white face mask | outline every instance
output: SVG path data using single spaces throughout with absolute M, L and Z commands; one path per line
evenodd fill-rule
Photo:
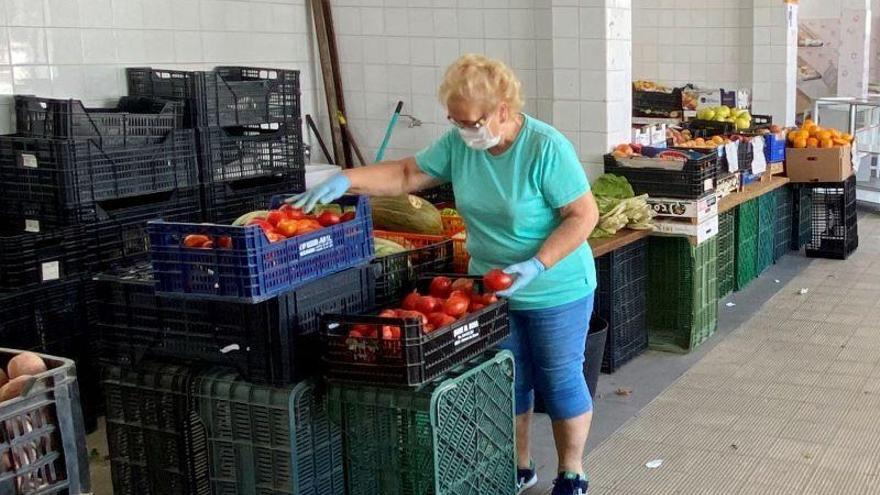
M 487 125 L 484 125 L 479 128 L 457 128 L 460 136 L 467 146 L 475 150 L 487 150 L 496 146 L 501 142 L 501 136 L 493 136 Z

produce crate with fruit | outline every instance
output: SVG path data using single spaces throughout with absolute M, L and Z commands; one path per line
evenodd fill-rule
M 316 217 L 283 203 L 284 197 L 273 198 L 273 209 L 246 214 L 231 225 L 174 223 L 158 221 L 148 223 L 151 259 L 157 283 L 157 292 L 185 296 L 257 302 L 296 288 L 330 274 L 365 263 L 373 257 L 372 220 L 368 198 L 361 196 L 343 196 L 334 208 L 327 207 Z M 340 215 L 335 210 L 346 210 Z
M 694 248 L 683 238 L 650 237 L 648 249 L 648 263 L 651 268 L 648 274 L 648 323 L 650 347 L 657 350 L 677 352 L 689 352 L 709 338 L 717 329 L 717 257 L 718 241 L 716 236 Z
M 132 199 L 199 186 L 196 150 L 193 130 L 175 129 L 166 134 L 162 140 L 154 143 L 128 143 L 116 146 L 107 145 L 92 139 L 56 139 L 27 137 L 19 135 L 0 136 L 0 171 L 5 177 L 0 190 L 0 208 L 7 212 L 7 219 L 23 230 L 36 231 L 98 221 L 100 210 L 124 201 L 139 201 Z
M 758 198 L 758 220 L 757 273 L 760 274 L 773 264 L 775 247 L 775 218 L 777 213 L 776 196 L 772 191 L 763 195 Z
M 595 313 L 609 323 L 601 370 L 606 373 L 612 373 L 648 348 L 648 340 L 646 314 L 647 310 L 647 240 L 643 239 L 618 249 L 596 259 L 596 265 L 598 280 L 594 303 Z
M 53 493 L 86 494 L 91 492 L 85 431 L 77 381 L 76 367 L 70 359 L 4 348 L 0 348 L 0 383 L 0 426 L 3 432 L 3 440 L 0 444 L 0 493 L 14 495 Z
M 446 237 L 382 231 L 374 230 L 376 257 L 373 264 L 376 270 L 376 303 L 381 306 L 391 304 L 402 299 L 405 295 L 413 290 L 417 281 L 421 276 L 432 273 L 447 273 L 452 270 L 453 254 L 453 241 Z
M 775 227 L 774 246 L 774 263 L 780 259 L 791 250 L 792 238 L 793 198 L 792 189 L 788 186 L 783 186 L 775 190 L 776 198 L 776 212 L 774 220 Z
M 95 289 L 97 302 L 95 331 L 99 355 L 102 361 L 125 366 L 137 365 L 145 357 L 191 362 L 211 363 L 235 369 L 244 378 L 252 382 L 284 385 L 306 378 L 317 373 L 320 357 L 317 335 L 320 314 L 345 312 L 358 313 L 375 308 L 373 269 L 367 265 L 338 272 L 256 304 L 155 295 L 155 284 L 148 264 L 96 276 Z
M 735 257 L 735 289 L 739 291 L 746 287 L 750 282 L 758 276 L 758 235 L 759 208 L 757 199 L 753 199 L 740 205 L 736 210 L 736 233 L 735 240 L 736 244 Z
M 296 70 L 234 66 L 218 67 L 211 71 L 189 71 L 158 69 L 143 67 L 126 69 L 128 91 L 131 96 L 152 96 L 182 101 L 185 105 L 186 124 L 191 127 L 217 126 L 222 127 L 272 123 L 283 123 L 298 124 L 301 118 L 300 97 L 300 72 Z
M 28 95 L 14 95 L 17 133 L 32 137 L 67 139 L 71 138 L 88 138 L 108 146 L 152 143 L 162 140 L 169 131 L 183 126 L 183 107 L 181 103 L 150 97 L 122 97 L 115 108 L 86 108 L 80 100 L 44 98 Z
M 327 377 L 333 379 L 381 384 L 422 385 L 460 364 L 482 353 L 507 337 L 510 333 L 507 302 L 496 297 L 493 292 L 510 286 L 512 279 L 498 269 L 490 271 L 485 277 L 463 277 L 454 280 L 447 276 L 425 277 L 419 281 L 418 290 L 407 295 L 397 309 L 385 309 L 377 315 L 323 315 L 322 320 L 322 332 L 326 346 L 324 360 L 327 365 L 325 371 Z
M 331 419 L 342 426 L 344 441 L 344 463 L 346 475 L 346 491 L 347 495 L 412 494 L 457 495 L 462 494 L 516 494 L 513 395 L 514 364 L 511 353 L 504 351 L 471 361 L 417 390 L 373 387 L 335 382 L 329 384 L 328 399 Z
M 713 107 L 703 107 L 698 110 L 696 114 L 696 119 L 689 122 L 692 128 L 697 129 L 715 129 L 727 125 L 726 129 L 731 129 L 727 132 L 720 132 L 720 134 L 728 134 L 735 130 L 742 131 L 752 128 L 753 118 L 748 109 L 734 108 L 724 105 Z
M 718 156 L 715 152 L 701 152 L 685 150 L 664 150 L 633 145 L 619 145 L 612 154 L 605 155 L 605 172 L 625 177 L 637 195 L 646 194 L 657 197 L 666 197 L 695 199 L 715 190 L 715 181 Z
M 736 222 L 736 213 L 734 209 L 719 215 L 718 250 L 717 272 L 718 282 L 718 296 L 720 300 L 734 291 L 735 283 Z
M 224 369 L 212 369 L 198 375 L 193 386 L 198 414 L 207 432 L 209 453 L 211 494 L 262 495 L 345 494 L 341 429 L 327 415 L 326 402 L 313 381 L 304 381 L 295 385 L 278 388 L 252 384 Z
M 806 246 L 806 256 L 815 258 L 846 259 L 857 249 L 859 243 L 856 201 L 856 179 L 854 175 L 844 182 L 819 184 L 812 186 L 812 215 L 811 226 L 812 236 Z
M 304 175 L 294 172 L 246 180 L 224 182 L 202 185 L 202 206 L 204 213 L 204 221 L 222 224 L 229 224 L 246 213 L 264 209 L 271 201 L 273 197 L 281 195 L 290 195 L 304 190 Z
M 104 369 L 102 383 L 106 401 L 106 425 L 114 495 L 210 495 L 208 450 L 205 430 L 196 414 L 191 388 L 198 369 L 173 364 L 145 363 L 137 368 L 109 366 Z
M 660 85 L 650 81 L 634 81 L 633 86 L 633 97 L 632 104 L 634 116 L 639 117 L 680 119 L 683 115 L 682 88 L 672 88 Z

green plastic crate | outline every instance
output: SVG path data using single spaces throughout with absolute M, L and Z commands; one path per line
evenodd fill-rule
M 775 247 L 775 218 L 777 213 L 776 200 L 776 194 L 772 191 L 757 198 L 758 202 L 758 238 L 757 261 L 757 275 L 762 273 L 773 264 Z
M 648 315 L 649 341 L 651 348 L 662 351 L 687 352 L 695 348 L 709 338 L 717 328 L 717 306 L 718 298 L 717 277 L 718 237 L 713 238 L 696 247 L 691 246 L 687 239 L 672 237 L 651 237 L 649 246 Z
M 775 236 L 774 245 L 774 263 L 780 259 L 791 250 L 792 240 L 792 229 L 793 197 L 791 187 L 786 185 L 775 190 L 776 196 Z
M 758 219 L 759 215 L 758 200 L 754 199 L 740 205 L 736 211 L 736 241 L 735 264 L 735 290 L 740 291 L 758 276 Z
M 348 495 L 463 495 L 512 494 L 516 492 L 516 476 L 513 391 L 514 365 L 511 353 L 504 351 L 488 354 L 419 389 L 384 388 L 332 382 L 328 386 L 328 398 L 331 417 L 342 425 Z
M 718 280 L 718 294 L 719 300 L 734 291 L 735 284 L 735 269 L 736 227 L 735 208 L 719 215 L 718 248 L 717 274 Z
M 305 381 L 291 386 L 279 388 L 245 382 L 237 374 L 226 369 L 212 369 L 197 377 L 193 385 L 199 415 L 207 431 L 210 460 L 210 476 L 213 495 L 333 495 L 344 493 L 344 475 L 342 469 L 342 442 L 340 429 L 329 421 L 325 402 L 312 381 Z

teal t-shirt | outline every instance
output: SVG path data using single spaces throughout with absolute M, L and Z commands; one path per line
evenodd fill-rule
M 473 274 L 482 274 L 493 268 L 503 268 L 529 259 L 536 255 L 544 242 L 561 223 L 561 208 L 585 194 L 590 188 L 585 172 L 571 143 L 558 131 L 549 125 L 525 115 L 524 125 L 512 146 L 500 155 L 494 156 L 487 151 L 474 150 L 466 146 L 455 128 L 415 156 L 421 170 L 438 179 L 452 183 L 457 207 L 467 226 L 467 248 L 471 258 L 469 270 Z M 595 263 L 586 240 L 579 248 L 511 297 L 511 308 L 517 310 L 550 308 L 572 302 L 589 295 L 596 287 Z

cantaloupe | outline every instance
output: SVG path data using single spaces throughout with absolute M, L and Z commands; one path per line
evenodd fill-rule
M 443 228 L 441 216 L 439 211 L 434 205 L 423 199 L 413 195 L 406 195 L 394 197 L 376 197 L 371 199 L 371 205 L 374 228 L 388 231 L 432 235 L 441 235 Z

